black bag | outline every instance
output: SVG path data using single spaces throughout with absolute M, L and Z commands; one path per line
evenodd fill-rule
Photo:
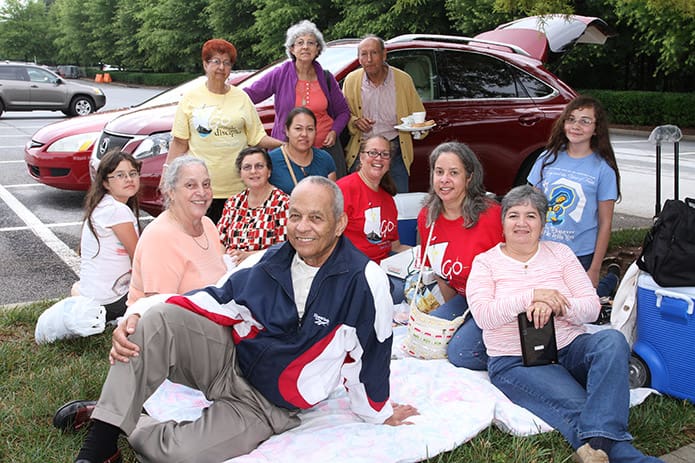
M 552 312 L 548 322 L 542 327 L 538 329 L 534 327 L 533 322 L 528 321 L 526 311 L 518 314 L 518 321 L 520 336 L 522 356 L 524 366 L 536 366 L 541 365 L 554 364 L 558 362 L 558 355 L 555 332 L 554 317 Z
M 659 286 L 670 287 L 695 286 L 695 200 L 687 197 L 685 201 L 675 200 L 667 200 L 658 218 L 644 240 L 641 254 L 637 261 L 637 265 L 640 269 L 649 273 Z

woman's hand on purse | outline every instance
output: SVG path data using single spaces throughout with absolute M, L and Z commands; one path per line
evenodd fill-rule
M 526 315 L 528 320 L 533 322 L 536 329 L 541 328 L 547 324 L 550 319 L 551 314 L 555 311 L 547 304 L 543 302 L 535 302 L 528 307 L 526 311 Z
M 557 290 L 553 289 L 548 289 L 538 288 L 533 290 L 533 298 L 532 303 L 544 303 L 552 309 L 556 316 L 563 316 L 569 307 L 569 302 L 567 298 Z

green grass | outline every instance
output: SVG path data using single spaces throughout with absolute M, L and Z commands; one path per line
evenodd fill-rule
M 108 367 L 107 355 L 110 344 L 110 333 L 38 346 L 34 341 L 34 325 L 40 313 L 52 303 L 49 301 L 0 311 L 0 396 L 3 402 L 0 412 L 0 461 L 18 463 L 53 462 L 72 462 L 79 448 L 85 433 L 64 434 L 52 427 L 52 417 L 58 407 L 69 400 L 97 398 Z M 495 428 L 488 428 L 472 440 L 452 451 L 429 459 L 433 463 L 475 462 L 510 463 L 558 463 L 570 461 L 571 449 L 556 432 L 527 437 L 514 437 Z M 635 436 L 637 448 L 652 455 L 662 455 L 695 441 L 695 407 L 690 403 L 666 397 L 651 396 L 645 403 L 632 409 L 629 431 Z M 136 462 L 131 451 L 125 450 L 124 463 Z M 127 443 L 122 439 L 120 449 L 127 449 Z
M 642 246 L 645 237 L 649 229 L 645 228 L 628 228 L 612 231 L 609 243 L 609 250 L 616 247 L 637 247 Z

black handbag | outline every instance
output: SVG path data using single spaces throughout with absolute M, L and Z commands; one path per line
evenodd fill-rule
M 637 260 L 637 264 L 640 269 L 649 273 L 657 284 L 664 287 L 672 287 L 695 286 L 695 199 L 686 197 L 685 201 L 675 200 L 667 200 L 655 223 L 645 237 L 641 254 Z

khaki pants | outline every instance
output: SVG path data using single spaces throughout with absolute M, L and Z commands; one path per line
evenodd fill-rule
M 175 463 L 180 462 L 219 462 L 251 451 L 272 435 L 297 426 L 299 421 L 294 412 L 273 405 L 245 380 L 238 369 L 235 349 L 229 327 L 223 327 L 199 315 L 174 305 L 160 304 L 150 309 L 140 321 L 135 333 L 129 338 L 141 347 L 140 354 L 126 363 L 118 363 L 111 367 L 92 417 L 119 427 L 129 436 L 129 441 L 142 461 Z M 172 421 L 160 423 L 146 417 L 140 420 L 143 403 L 166 378 L 199 390 L 213 402 L 196 421 L 176 423 Z

